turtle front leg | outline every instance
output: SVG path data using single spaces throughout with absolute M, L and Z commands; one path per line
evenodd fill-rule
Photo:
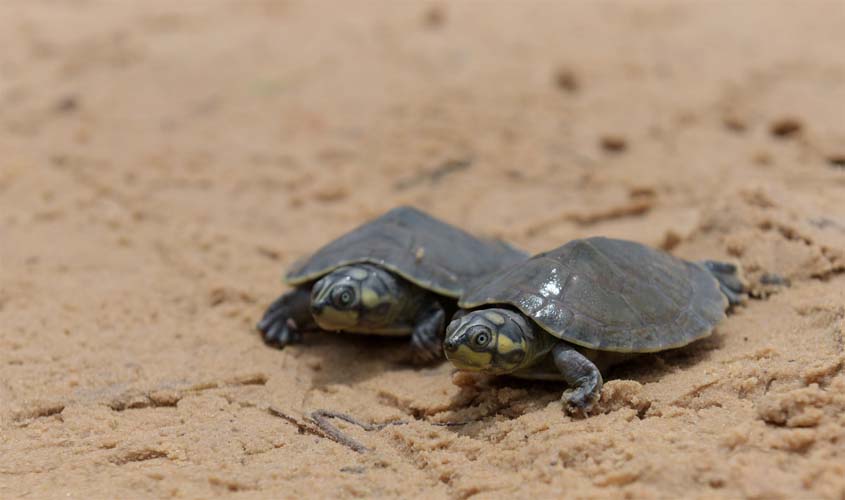
M 264 315 L 257 325 L 257 329 L 261 332 L 265 343 L 282 348 L 289 344 L 299 342 L 301 338 L 301 331 L 316 326 L 310 312 L 310 286 L 300 286 L 282 295 L 269 306 Z
M 603 382 L 601 374 L 595 364 L 588 359 L 571 345 L 564 343 L 559 343 L 552 350 L 552 355 L 555 364 L 569 387 L 563 394 L 562 398 L 569 413 L 582 414 L 588 412 L 599 398 Z
M 709 260 L 699 261 L 717 280 L 721 291 L 727 298 L 731 306 L 741 304 L 744 296 L 745 288 L 739 276 L 739 270 L 734 264 Z
M 445 312 L 442 306 L 435 300 L 430 307 L 425 309 L 417 316 L 411 338 L 412 360 L 413 364 L 428 364 L 443 358 L 442 341 L 445 324 Z

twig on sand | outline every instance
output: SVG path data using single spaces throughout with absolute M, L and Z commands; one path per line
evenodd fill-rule
M 372 430 L 378 427 L 371 424 L 364 424 L 349 416 L 339 413 L 322 410 L 317 410 L 309 415 L 311 422 L 303 422 L 275 407 L 271 406 L 267 410 L 273 415 L 282 418 L 297 427 L 300 433 L 306 433 L 331 440 L 348 447 L 357 452 L 362 453 L 369 450 L 364 445 L 353 439 L 328 422 L 327 418 L 339 418 L 362 427 L 366 430 Z
M 269 405 L 268 412 L 273 415 L 283 419 L 297 427 L 300 433 L 306 433 L 325 438 L 331 438 L 320 429 L 303 423 L 275 407 Z
M 376 424 L 363 422 L 349 415 L 344 413 L 320 409 L 322 410 L 316 410 L 310 414 L 312 421 L 324 432 L 338 442 L 344 444 L 356 451 L 361 452 L 369 451 L 369 449 L 344 434 L 336 427 L 329 422 L 329 418 L 335 418 L 360 427 L 366 431 L 378 431 L 390 426 L 405 425 L 411 423 L 408 421 L 395 421 Z M 470 422 L 428 422 L 429 424 L 439 426 L 458 426 L 467 424 Z
M 324 410 L 320 409 L 311 413 L 311 417 L 315 422 L 320 421 L 324 421 L 328 418 L 336 418 L 358 426 L 367 431 L 376 431 L 392 425 L 404 425 L 410 422 L 406 421 L 396 421 L 377 424 L 363 422 L 347 414 L 328 410 Z
M 349 415 L 343 413 L 326 410 L 316 410 L 309 415 L 311 419 L 324 433 L 328 435 L 337 442 L 345 445 L 359 453 L 370 451 L 364 445 L 342 433 L 338 428 L 329 422 L 329 419 L 336 418 L 358 426 L 367 431 L 375 431 L 380 430 L 389 425 L 403 425 L 408 422 L 403 421 L 374 424 L 362 422 Z
M 400 425 L 407 425 L 410 421 L 396 421 L 377 424 L 363 422 L 347 414 L 323 409 L 313 411 L 309 416 L 314 425 L 309 425 L 302 422 L 271 405 L 267 410 L 273 415 L 279 417 L 289 422 L 297 427 L 301 433 L 307 433 L 332 440 L 349 448 L 359 453 L 370 451 L 367 447 L 344 433 L 330 422 L 330 419 L 335 418 L 360 427 L 366 431 L 379 431 L 389 426 Z M 428 422 L 437 426 L 456 426 L 465 425 L 471 422 Z

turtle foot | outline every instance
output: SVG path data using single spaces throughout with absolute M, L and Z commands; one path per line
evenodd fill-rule
M 599 379 L 598 383 L 591 383 L 588 381 L 583 385 L 568 389 L 563 393 L 562 400 L 566 413 L 573 416 L 585 417 L 591 411 L 600 398 L 601 388 L 601 382 Z
M 442 360 L 443 356 L 442 353 L 442 349 L 430 349 L 416 346 L 412 344 L 412 347 L 410 359 L 411 364 L 419 366 L 430 365 Z
M 303 310 L 301 302 L 303 293 L 300 289 L 282 295 L 270 305 L 256 327 L 262 334 L 263 339 L 266 344 L 282 348 L 287 345 L 301 341 L 300 325 L 297 318 L 308 317 L 308 309 Z
M 259 323 L 258 328 L 261 331 L 264 342 L 269 345 L 277 347 L 281 349 L 290 344 L 301 342 L 302 336 L 292 319 L 279 318 L 281 319 L 271 323 L 262 329 L 262 323 Z
M 731 306 L 738 305 L 743 301 L 745 288 L 740 278 L 738 269 L 736 265 L 729 263 L 709 260 L 705 260 L 700 263 L 716 278 L 719 283 L 721 292 L 726 296 Z
M 410 343 L 411 345 L 411 363 L 417 365 L 427 365 L 443 359 L 444 356 L 443 352 L 442 341 L 445 317 L 445 313 L 441 306 L 435 302 L 418 319 L 417 324 L 413 331 Z
M 553 348 L 552 355 L 556 365 L 569 387 L 563 394 L 562 399 L 565 411 L 572 415 L 585 416 L 599 399 L 603 381 L 602 376 L 596 365 L 575 348 L 567 343 L 562 342 Z

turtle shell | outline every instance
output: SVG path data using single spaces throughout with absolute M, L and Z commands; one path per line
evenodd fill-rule
M 385 268 L 421 287 L 445 296 L 456 298 L 462 294 L 467 284 L 489 273 L 526 259 L 528 255 L 500 241 L 479 239 L 460 229 L 437 219 L 415 208 L 398 207 L 342 236 L 323 247 L 310 257 L 293 265 L 284 279 L 291 285 L 298 285 L 318 278 L 341 266 L 359 263 L 371 263 Z
M 685 261 L 635 242 L 596 237 L 570 242 L 554 250 L 539 254 L 475 286 L 464 295 L 459 303 L 460 307 L 469 309 L 490 304 L 509 305 L 515 307 L 552 335 L 577 345 L 598 350 L 621 352 L 650 352 L 679 347 L 709 335 L 715 325 L 724 318 L 728 302 L 720 291 L 718 281 L 701 264 Z

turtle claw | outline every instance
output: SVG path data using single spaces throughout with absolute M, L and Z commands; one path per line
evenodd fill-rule
M 443 358 L 442 335 L 444 328 L 445 313 L 439 303 L 434 303 L 429 309 L 424 312 L 418 320 L 417 324 L 412 333 L 411 342 L 412 353 L 411 354 L 411 360 L 412 364 L 419 365 L 431 364 Z
M 562 400 L 566 413 L 572 416 L 585 417 L 591 411 L 593 407 L 598 401 L 600 397 L 600 392 L 595 390 L 589 391 L 583 385 L 579 387 L 565 390 L 562 396 Z
M 415 365 L 428 365 L 440 360 L 442 354 L 442 349 L 433 349 L 426 347 L 417 345 L 412 342 L 412 348 L 410 362 Z
M 263 339 L 266 344 L 276 346 L 281 349 L 290 344 L 300 342 L 303 337 L 296 327 L 295 323 L 290 319 L 278 320 L 266 329 L 261 329 L 261 323 L 258 328 L 263 332 Z
M 553 348 L 552 353 L 555 363 L 569 387 L 563 394 L 562 399 L 566 412 L 573 415 L 584 416 L 590 411 L 595 403 L 599 400 L 603 381 L 601 374 L 596 366 L 588 359 L 571 345 L 564 343 L 560 343 Z
M 256 327 L 262 334 L 263 339 L 266 344 L 283 348 L 287 345 L 301 341 L 302 336 L 301 329 L 308 326 L 313 321 L 308 308 L 310 301 L 310 294 L 307 288 L 298 288 L 282 295 L 270 305 Z

